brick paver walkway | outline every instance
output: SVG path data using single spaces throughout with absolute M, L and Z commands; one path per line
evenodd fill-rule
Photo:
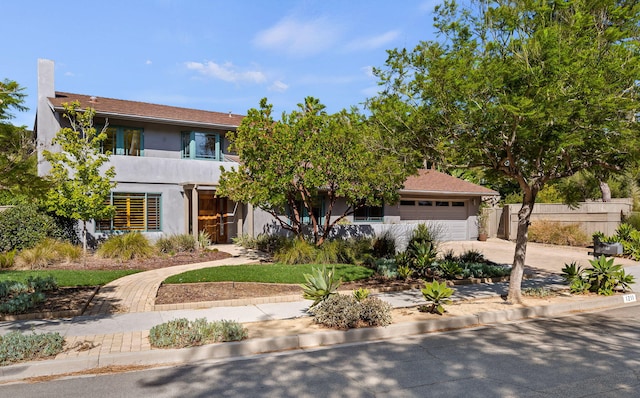
M 113 281 L 102 286 L 83 315 L 101 315 L 130 312 L 132 313 L 153 311 L 155 299 L 160 284 L 168 277 L 191 270 L 226 265 L 236 265 L 245 264 L 258 261 L 245 255 L 244 249 L 234 245 L 216 245 L 219 251 L 230 253 L 233 257 L 220 260 L 175 266 L 132 274 Z

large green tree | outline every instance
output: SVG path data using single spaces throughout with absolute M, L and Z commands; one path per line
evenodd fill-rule
M 325 106 L 313 97 L 307 97 L 298 109 L 288 114 L 284 112 L 277 122 L 272 115 L 272 105 L 268 104 L 266 99 L 261 100 L 259 109 L 250 109 L 237 130 L 228 134 L 232 149 L 238 153 L 241 162 L 237 169 L 222 172 L 218 193 L 239 202 L 248 203 L 263 209 L 272 215 L 281 227 L 301 237 L 305 232 L 305 219 L 309 224 L 316 245 L 322 244 L 337 223 L 363 206 L 379 206 L 397 201 L 398 192 L 411 169 L 394 156 L 384 152 L 375 151 L 371 142 L 374 138 L 364 117 L 355 111 L 343 111 L 333 114 L 325 113 Z M 348 205 L 336 215 L 335 209 L 340 198 Z M 324 199 L 324 213 L 318 213 L 317 198 Z
M 65 111 L 64 116 L 69 122 L 69 127 L 65 127 L 58 131 L 52 143 L 60 146 L 60 151 L 44 151 L 44 157 L 52 166 L 49 176 L 53 186 L 49 191 L 46 198 L 46 203 L 49 209 L 59 215 L 81 221 L 83 225 L 82 236 L 84 251 L 86 255 L 87 237 L 87 222 L 91 220 L 98 220 L 112 216 L 114 211 L 113 206 L 109 205 L 110 192 L 116 184 L 113 180 L 115 173 L 114 167 L 106 167 L 110 153 L 103 153 L 101 147 L 107 136 L 105 131 L 106 127 L 101 131 L 97 131 L 93 124 L 95 112 L 92 108 L 80 109 L 79 101 L 64 104 Z
M 9 122 L 14 116 L 10 111 L 24 111 L 28 109 L 23 105 L 25 96 L 24 89 L 14 81 L 6 80 L 0 82 L 0 194 L 7 203 L 12 201 L 7 198 L 13 198 L 21 194 L 29 194 L 36 197 L 45 187 L 44 181 L 37 174 L 37 161 L 35 141 L 32 133 L 23 126 L 15 126 Z
M 461 7 L 451 0 L 436 8 L 435 25 L 439 33 L 438 41 L 422 42 L 411 51 L 400 49 L 389 51 L 386 67 L 375 71 L 380 79 L 383 91 L 368 103 L 372 112 L 381 125 L 397 127 L 399 137 L 416 137 L 420 139 L 421 150 L 453 165 L 484 168 L 487 178 L 507 177 L 517 183 L 523 196 L 519 217 L 516 246 L 508 296 L 511 302 L 521 301 L 521 284 L 524 267 L 530 218 L 537 194 L 549 182 L 570 176 L 581 170 L 590 170 L 598 174 L 618 173 L 637 159 L 639 125 L 637 121 L 640 73 L 640 4 L 635 0 L 478 0 Z

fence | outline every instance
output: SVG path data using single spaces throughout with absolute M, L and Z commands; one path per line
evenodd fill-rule
M 632 210 L 632 199 L 614 199 L 610 202 L 582 202 L 578 208 L 574 209 L 562 204 L 535 204 L 531 217 L 531 221 L 544 220 L 566 224 L 579 224 L 582 230 L 589 236 L 598 231 L 602 232 L 606 235 L 614 234 L 623 217 L 630 214 Z M 521 204 L 510 204 L 503 207 L 490 210 L 489 225 L 489 236 L 512 240 L 516 240 L 518 220 L 518 212 L 521 208 Z

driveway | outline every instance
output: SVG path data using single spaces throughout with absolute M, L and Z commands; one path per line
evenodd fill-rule
M 575 261 L 584 267 L 589 266 L 589 261 L 594 258 L 591 254 L 591 248 L 563 246 L 549 245 L 529 242 L 527 246 L 525 265 L 537 269 L 555 273 L 560 273 L 565 264 Z M 482 252 L 486 258 L 497 263 L 508 264 L 512 264 L 515 250 L 515 243 L 510 241 L 492 238 L 484 242 L 476 241 L 460 241 L 442 242 L 439 248 L 441 253 L 451 249 L 457 254 L 470 250 L 477 250 Z M 628 259 L 618 258 L 615 264 L 622 264 L 626 268 L 640 264 L 640 263 Z

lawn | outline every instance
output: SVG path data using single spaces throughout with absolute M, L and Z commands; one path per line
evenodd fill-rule
M 246 282 L 283 283 L 296 284 L 305 283 L 304 274 L 310 274 L 313 268 L 322 268 L 322 265 L 307 264 L 297 265 L 273 264 L 248 264 L 246 265 L 213 267 L 190 271 L 167 278 L 164 282 L 168 284 L 183 283 L 212 282 L 222 282 L 227 281 Z M 326 269 L 331 269 L 335 266 L 336 277 L 341 277 L 344 282 L 364 279 L 373 275 L 374 271 L 365 267 L 348 264 L 336 264 L 334 265 L 328 265 Z
M 60 287 L 91 286 L 103 285 L 114 280 L 133 273 L 139 272 L 139 270 L 26 270 L 22 271 L 8 270 L 2 270 L 0 273 L 0 281 L 11 280 L 25 282 L 30 276 L 37 277 L 42 277 L 53 276 Z

